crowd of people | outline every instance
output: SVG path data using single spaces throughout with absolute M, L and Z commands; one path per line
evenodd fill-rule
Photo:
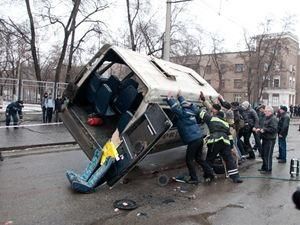
M 289 107 L 290 115 L 291 119 L 293 117 L 300 117 L 300 104 L 298 105 L 290 105 Z
M 49 93 L 45 92 L 42 99 L 41 103 L 42 113 L 42 119 L 43 123 L 51 123 L 52 121 L 52 116 L 54 112 L 55 114 L 55 121 L 58 122 L 59 120 L 58 114 L 61 110 L 62 105 L 65 101 L 65 97 L 53 99 L 51 93 Z M 22 120 L 23 118 L 23 114 L 22 110 L 24 106 L 22 100 L 17 100 L 7 105 L 5 113 L 6 120 L 5 121 L 7 127 L 11 126 L 11 122 L 15 129 L 16 129 L 19 124 Z M 0 161 L 3 161 L 3 157 L 1 151 L 0 152 Z
M 53 112 L 55 115 L 55 122 L 59 122 L 59 119 L 58 114 L 61 110 L 61 108 L 64 102 L 65 98 L 66 97 L 64 97 L 53 99 L 52 94 L 50 93 L 45 92 L 42 99 L 41 103 L 42 113 L 42 119 L 43 123 L 51 123 L 52 121 Z
M 276 140 L 278 136 L 279 155 L 277 157 L 278 163 L 286 163 L 286 139 L 288 134 L 290 118 L 286 106 L 281 106 L 277 112 L 270 106 L 260 104 L 256 108 L 252 108 L 249 102 L 245 101 L 241 103 L 235 102 L 229 103 L 220 95 L 216 102 L 209 98 L 207 99 L 201 91 L 199 99 L 202 103 L 200 106 L 187 102 L 179 91 L 176 98 L 169 94 L 167 100 L 171 110 L 177 116 L 177 127 L 180 135 L 184 143 L 187 144 L 186 159 L 189 175 L 178 179 L 182 179 L 186 183 L 197 184 L 199 180 L 196 174 L 196 168 L 193 162 L 197 162 L 202 167 L 204 180 L 210 183 L 214 178 L 214 162 L 219 156 L 224 163 L 225 171 L 234 183 L 242 183 L 238 170 L 238 165 L 246 160 L 253 160 L 258 156 L 262 158 L 262 164 L 259 170 L 261 174 L 272 174 L 272 164 L 273 152 Z M 209 132 L 207 138 L 198 126 L 199 121 L 207 125 Z M 202 151 L 205 139 L 208 150 L 205 160 Z M 252 134 L 256 145 L 252 146 L 250 140 Z

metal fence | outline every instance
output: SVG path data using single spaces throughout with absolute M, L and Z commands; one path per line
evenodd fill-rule
M 22 80 L 20 86 L 19 84 L 19 80 L 17 79 L 4 78 L 0 78 L 0 97 L 2 93 L 2 97 L 5 102 L 6 101 L 14 101 L 18 99 L 18 95 L 24 102 L 25 103 L 36 104 L 40 104 L 42 98 L 41 93 L 47 92 L 50 93 L 54 93 L 55 82 L 42 81 L 28 80 Z M 60 97 L 63 93 L 63 92 L 67 85 L 67 83 L 59 82 L 60 83 L 56 83 L 56 94 L 55 98 Z

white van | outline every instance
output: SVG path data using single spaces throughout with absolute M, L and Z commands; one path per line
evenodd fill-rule
M 60 116 L 63 122 L 88 157 L 92 158 L 95 149 L 101 149 L 117 128 L 121 131 L 122 142 L 118 148 L 118 153 L 122 156 L 122 160 L 116 161 L 114 166 L 105 175 L 108 186 L 112 186 L 125 175 L 141 160 L 149 153 L 166 150 L 182 145 L 175 123 L 175 117 L 164 100 L 171 91 L 175 97 L 179 90 L 188 101 L 199 104 L 199 95 L 201 90 L 206 96 L 218 97 L 218 93 L 198 74 L 191 69 L 186 67 L 111 45 L 105 45 L 81 71 L 76 78 L 74 83 L 69 84 L 65 92 L 70 102 Z M 101 126 L 89 126 L 86 122 L 90 114 L 99 116 L 104 122 Z

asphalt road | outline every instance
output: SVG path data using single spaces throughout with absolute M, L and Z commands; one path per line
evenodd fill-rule
M 74 150 L 34 155 L 30 154 L 20 157 L 9 157 L 0 163 L 0 225 L 9 224 L 43 224 L 47 225 L 54 224 L 63 224 L 67 225 L 86 224 L 100 225 L 105 224 L 181 224 L 247 225 L 258 224 L 286 225 L 299 224 L 300 212 L 294 208 L 291 197 L 299 182 L 268 179 L 261 176 L 257 170 L 261 163 L 259 159 L 248 163 L 241 168 L 241 175 L 247 177 L 258 177 L 256 178 L 245 178 L 243 184 L 234 184 L 220 176 L 215 182 L 209 185 L 201 184 L 197 186 L 177 183 L 172 183 L 163 188 L 157 185 L 157 176 L 146 176 L 139 173 L 132 175 L 129 184 L 119 184 L 111 190 L 105 185 L 98 188 L 96 192 L 91 194 L 78 194 L 73 192 L 65 176 L 65 171 L 70 168 L 80 172 L 88 162 L 83 152 Z M 291 126 L 288 142 L 288 159 L 295 157 L 300 158 L 300 152 L 298 147 L 300 143 L 298 126 Z M 131 199 L 137 202 L 138 208 L 131 211 L 114 211 L 113 202 L 125 198 Z M 289 164 L 278 164 L 274 158 L 273 173 L 271 177 L 276 178 L 289 178 Z M 170 176 L 186 170 L 170 170 L 166 172 Z M 154 165 L 156 161 L 152 158 L 148 163 L 152 160 Z M 276 145 L 274 157 L 276 156 L 277 147 Z

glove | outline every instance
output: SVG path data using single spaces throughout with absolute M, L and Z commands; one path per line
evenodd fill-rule
M 205 97 L 202 91 L 201 90 L 199 98 L 201 101 L 205 101 Z

